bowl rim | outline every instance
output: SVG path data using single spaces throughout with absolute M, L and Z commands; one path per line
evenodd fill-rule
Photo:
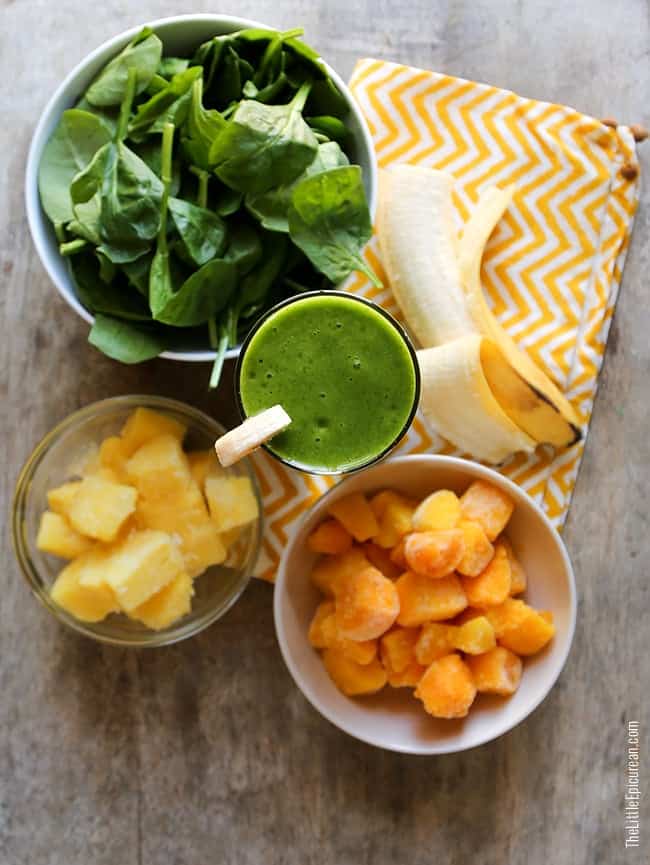
M 118 51 L 146 26 L 154 30 L 159 27 L 192 22 L 197 23 L 214 24 L 216 28 L 226 25 L 234 29 L 253 28 L 278 29 L 269 24 L 238 16 L 197 13 L 158 18 L 130 28 L 109 38 L 83 57 L 64 78 L 51 95 L 43 108 L 31 138 L 26 162 L 24 196 L 29 230 L 39 258 L 49 278 L 64 301 L 89 325 L 93 325 L 94 317 L 80 302 L 65 282 L 59 279 L 51 264 L 51 255 L 46 246 L 45 239 L 47 218 L 41 206 L 38 191 L 38 172 L 40 160 L 46 141 L 44 131 L 51 119 L 54 105 L 88 65 L 101 55 L 111 50 Z M 321 57 L 326 69 L 348 103 L 360 130 L 360 137 L 368 157 L 367 181 L 368 185 L 368 204 L 372 223 L 376 215 L 378 192 L 378 171 L 376 154 L 367 122 L 348 86 L 338 73 Z M 213 362 L 217 354 L 213 349 L 197 351 L 167 351 L 160 353 L 159 358 L 189 362 Z M 238 357 L 241 345 L 227 350 L 225 357 L 230 359 Z
M 241 571 L 241 577 L 234 591 L 223 602 L 207 612 L 200 618 L 189 621 L 184 619 L 160 631 L 146 630 L 125 638 L 97 632 L 93 623 L 78 620 L 54 602 L 40 586 L 38 569 L 31 559 L 24 535 L 23 516 L 24 506 L 34 472 L 52 444 L 65 432 L 103 412 L 108 413 L 118 408 L 133 409 L 141 406 L 175 412 L 188 418 L 188 423 L 200 423 L 214 431 L 217 436 L 225 432 L 225 428 L 217 421 L 196 407 L 173 398 L 143 394 L 125 394 L 106 398 L 89 404 L 67 415 L 44 435 L 32 449 L 21 468 L 15 483 L 12 499 L 11 528 L 13 550 L 23 577 L 32 594 L 58 622 L 76 632 L 97 642 L 124 648 L 155 648 L 172 644 L 197 635 L 223 616 L 239 599 L 251 580 L 261 549 L 264 521 L 262 498 L 256 475 L 249 460 L 245 459 L 239 463 L 251 481 L 259 510 L 249 557 Z
M 525 490 L 497 471 L 474 461 L 438 454 L 411 454 L 389 458 L 386 463 L 406 465 L 424 461 L 435 467 L 459 469 L 480 479 L 491 481 L 513 494 L 516 499 L 529 505 L 549 534 L 560 554 L 567 580 L 569 608 L 569 626 L 565 638 L 565 646 L 549 686 L 538 695 L 504 727 L 488 732 L 470 745 L 459 747 L 453 744 L 418 746 L 387 745 L 371 734 L 365 734 L 339 718 L 318 696 L 293 659 L 284 630 L 282 612 L 283 596 L 287 590 L 286 585 L 288 560 L 301 530 L 317 510 L 322 509 L 330 498 L 340 494 L 342 489 L 357 479 L 357 475 L 348 476 L 328 490 L 307 509 L 286 542 L 278 568 L 274 591 L 274 626 L 283 659 L 296 685 L 314 709 L 340 730 L 369 745 L 398 753 L 431 756 L 469 751 L 495 740 L 508 733 L 532 714 L 546 698 L 555 685 L 566 664 L 574 639 L 577 615 L 577 589 L 572 564 L 563 540 L 547 516 Z M 369 473 L 380 466 L 372 466 Z

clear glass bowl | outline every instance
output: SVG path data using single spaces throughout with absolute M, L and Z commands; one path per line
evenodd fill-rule
M 17 481 L 13 503 L 12 526 L 14 549 L 29 587 L 42 604 L 61 622 L 76 631 L 101 642 L 128 647 L 152 647 L 170 644 L 195 635 L 221 617 L 237 600 L 249 581 L 259 552 L 262 527 L 262 505 L 256 480 L 249 461 L 243 460 L 226 472 L 235 475 L 246 475 L 251 479 L 258 502 L 260 516 L 256 522 L 246 527 L 226 562 L 210 568 L 196 580 L 191 612 L 176 623 L 161 631 L 153 631 L 121 614 L 113 614 L 97 624 L 79 621 L 52 600 L 49 589 L 64 564 L 63 560 L 36 549 L 36 538 L 41 515 L 47 507 L 47 491 L 79 475 L 83 462 L 90 458 L 98 445 L 107 436 L 116 434 L 134 409 L 141 405 L 172 417 L 189 427 L 184 446 L 188 450 L 209 449 L 225 430 L 218 422 L 191 406 L 171 399 L 142 395 L 131 395 L 111 398 L 90 405 L 70 415 L 50 432 L 36 447 L 24 466 Z

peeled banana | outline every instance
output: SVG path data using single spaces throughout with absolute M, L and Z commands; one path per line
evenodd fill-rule
M 377 226 L 382 256 L 392 289 L 409 327 L 422 347 L 418 354 L 422 377 L 422 408 L 426 417 L 444 437 L 482 461 L 501 462 L 515 451 L 532 451 L 537 443 L 551 443 L 559 447 L 573 443 L 580 437 L 579 420 L 572 406 L 544 372 L 513 342 L 493 315 L 486 302 L 480 280 L 480 264 L 486 242 L 513 197 L 514 187 L 487 189 L 459 239 L 455 229 L 452 204 L 453 179 L 446 173 L 402 164 L 382 172 Z
M 291 424 L 291 418 L 281 405 L 274 405 L 268 409 L 247 418 L 243 423 L 226 433 L 217 440 L 214 445 L 217 456 L 221 465 L 227 467 L 232 465 L 259 448 L 263 444 Z

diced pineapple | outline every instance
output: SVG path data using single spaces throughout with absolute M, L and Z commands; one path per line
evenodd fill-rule
M 338 500 L 328 507 L 329 513 L 338 520 L 357 542 L 363 542 L 377 535 L 379 528 L 377 520 L 365 496 L 361 493 L 355 493 Z
M 124 482 L 128 481 L 126 473 L 126 465 L 129 455 L 125 446 L 124 442 L 120 436 L 110 436 L 102 441 L 99 448 L 99 460 L 102 467 L 112 470 L 115 474 L 119 481 Z
M 191 578 L 196 578 L 211 566 L 221 564 L 227 559 L 227 549 L 222 536 L 216 530 L 212 521 L 207 519 L 197 523 L 183 522 L 177 534 L 180 538 L 185 568 Z
M 388 672 L 401 673 L 410 665 L 416 662 L 415 649 L 420 633 L 420 629 L 398 627 L 381 636 L 380 647 L 381 660 Z
M 512 695 L 518 689 L 522 673 L 522 663 L 519 657 L 505 648 L 498 646 L 483 654 L 467 658 L 466 661 L 477 689 L 480 693 L 490 693 L 505 696 Z
M 418 532 L 451 529 L 457 527 L 461 514 L 460 501 L 454 492 L 447 490 L 440 490 L 431 494 L 420 503 L 413 515 L 413 529 Z
M 453 635 L 453 647 L 469 655 L 478 655 L 487 652 L 496 646 L 496 639 L 494 630 L 488 619 L 484 616 L 478 616 L 456 628 Z
M 130 614 L 184 571 L 183 558 L 178 546 L 168 534 L 153 530 L 135 531 L 122 543 L 112 549 L 110 555 L 102 565 L 102 575 L 104 580 L 112 589 L 121 608 Z M 93 574 L 80 576 L 81 585 L 91 585 Z
M 386 549 L 392 548 L 407 534 L 412 531 L 412 517 L 415 509 L 410 502 L 400 495 L 386 491 L 380 495 L 386 495 L 386 500 L 382 503 L 380 516 L 376 515 L 379 525 L 379 530 L 374 539 L 376 544 Z
M 203 490 L 206 478 L 210 475 L 216 475 L 221 476 L 224 472 L 218 461 L 215 451 L 212 447 L 210 450 L 189 452 L 186 454 L 192 476 L 201 490 Z
M 162 501 L 182 494 L 189 487 L 193 487 L 199 495 L 200 493 L 190 473 L 188 460 L 177 438 L 169 434 L 163 434 L 151 439 L 144 444 L 131 456 L 126 465 L 127 474 L 138 490 L 141 496 L 151 501 Z
M 374 660 L 377 654 L 377 640 L 361 641 L 354 641 L 344 638 L 340 633 L 335 614 L 335 604 L 329 600 L 320 604 L 311 623 L 308 635 L 311 645 L 318 649 L 330 648 L 340 650 L 350 660 L 362 665 L 367 664 Z
M 442 578 L 453 572 L 463 556 L 465 551 L 463 533 L 458 529 L 418 532 L 406 536 L 404 551 L 406 560 L 410 570 L 432 579 Z
M 510 497 L 499 488 L 484 481 L 474 481 L 460 498 L 461 504 L 462 516 L 466 519 L 478 522 L 483 528 L 488 540 L 494 541 L 506 526 L 514 509 L 514 503 Z
M 338 521 L 334 519 L 327 519 L 318 526 L 309 536 L 307 540 L 307 547 L 314 552 L 326 554 L 335 555 L 344 553 L 351 548 L 353 541 L 352 537 Z
M 72 481 L 52 489 L 47 492 L 47 497 L 49 509 L 53 512 L 67 517 L 67 513 L 73 499 L 81 485 L 81 481 Z
M 409 571 L 400 577 L 395 584 L 399 596 L 400 610 L 397 620 L 398 624 L 405 627 L 416 627 L 430 621 L 441 621 L 455 616 L 468 605 L 460 580 L 454 575 L 433 580 Z
M 350 660 L 344 653 L 336 649 L 326 649 L 323 654 L 323 662 L 329 675 L 339 690 L 347 696 L 357 696 L 375 693 L 385 686 L 387 679 L 387 674 L 379 660 L 375 659 L 371 663 L 362 665 Z
M 361 547 L 354 546 L 348 551 L 340 555 L 323 558 L 316 563 L 311 574 L 311 581 L 323 594 L 329 597 L 334 597 L 342 584 L 354 575 L 368 566 L 369 562 Z
M 181 572 L 159 591 L 142 604 L 130 612 L 131 618 L 138 620 L 153 630 L 162 630 L 189 613 L 191 609 L 191 602 L 194 592 L 192 579 L 186 572 Z
M 413 688 L 417 686 L 426 671 L 426 667 L 419 664 L 413 660 L 405 669 L 398 673 L 391 670 L 387 669 L 387 675 L 388 683 L 392 688 L 409 687 Z
M 128 418 L 121 432 L 124 448 L 127 456 L 131 456 L 144 444 L 161 435 L 172 435 L 181 445 L 187 430 L 183 424 L 169 416 L 144 407 L 139 407 Z
M 527 578 L 525 570 L 516 556 L 509 540 L 504 535 L 500 540 L 506 550 L 511 570 L 511 582 L 510 595 L 513 596 L 521 594 L 526 590 L 527 584 Z
M 449 719 L 466 717 L 476 695 L 476 689 L 469 668 L 457 654 L 449 654 L 433 661 L 422 677 L 414 693 L 422 702 L 426 711 L 434 717 Z
M 428 666 L 435 660 L 451 653 L 455 649 L 453 638 L 458 629 L 452 625 L 435 622 L 430 622 L 423 625 L 415 647 L 416 658 L 420 665 Z
M 370 640 L 380 636 L 388 630 L 397 618 L 400 608 L 398 594 L 394 583 L 386 578 L 380 571 L 369 565 L 346 580 L 337 592 L 336 607 L 336 620 L 341 635 L 352 640 Z
M 500 606 L 487 609 L 485 613 L 493 626 L 499 644 L 519 655 L 531 655 L 541 650 L 554 636 L 555 628 L 552 622 L 521 600 L 508 598 Z
M 258 516 L 258 504 L 251 481 L 248 477 L 244 476 L 210 476 L 206 478 L 205 491 L 211 517 L 219 532 L 223 532 L 252 523 Z
M 80 581 L 89 571 L 94 573 L 104 569 L 108 554 L 106 550 L 93 549 L 81 555 L 63 569 L 50 589 L 50 594 L 53 600 L 77 619 L 88 622 L 97 622 L 102 620 L 109 614 L 120 609 L 112 589 L 101 579 L 87 586 Z
M 462 520 L 458 527 L 463 533 L 465 545 L 465 552 L 456 569 L 460 574 L 470 577 L 476 577 L 488 566 L 494 554 L 494 549 L 484 532 L 482 526 L 477 522 Z
M 46 510 L 42 515 L 36 541 L 37 548 L 43 551 L 65 559 L 73 559 L 90 549 L 93 545 L 93 541 L 75 531 L 63 516 Z
M 367 558 L 370 563 L 384 574 L 388 578 L 394 580 L 402 573 L 404 569 L 399 567 L 391 559 L 390 551 L 370 541 L 363 544 L 363 549 Z
M 502 603 L 509 596 L 511 587 L 511 574 L 509 562 L 505 547 L 498 541 L 494 550 L 494 555 L 487 567 L 476 577 L 462 577 L 463 587 L 470 605 L 480 607 L 496 606 Z
M 134 487 L 115 483 L 97 476 L 89 476 L 82 481 L 67 511 L 68 517 L 72 527 L 82 534 L 106 542 L 114 540 L 123 524 L 136 508 L 137 492 Z

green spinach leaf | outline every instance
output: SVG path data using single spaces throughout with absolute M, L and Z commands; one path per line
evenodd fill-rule
M 229 243 L 224 258 L 236 265 L 239 277 L 245 276 L 258 262 L 263 254 L 262 243 L 258 232 L 246 222 L 237 219 L 228 223 Z
M 78 299 L 91 313 L 100 313 L 127 320 L 151 321 L 151 316 L 147 303 L 139 294 L 135 294 L 126 286 L 117 282 L 105 283 L 102 279 L 102 267 L 93 254 L 85 253 L 70 259 L 70 268 L 77 290 Z
M 157 70 L 157 74 L 167 79 L 171 79 L 176 75 L 186 70 L 189 66 L 189 59 L 170 56 L 168 57 L 162 57 Z
M 89 342 L 95 347 L 109 357 L 126 364 L 136 364 L 154 358 L 167 349 L 166 341 L 156 330 L 101 314 L 97 314 L 89 336 Z
M 216 109 L 207 110 L 203 106 L 203 80 L 199 77 L 193 82 L 190 106 L 187 119 L 181 139 L 183 149 L 187 159 L 194 165 L 207 171 L 210 167 L 209 154 L 213 143 L 227 123 Z
M 168 204 L 170 214 L 187 253 L 196 266 L 201 267 L 222 253 L 226 245 L 226 227 L 224 222 L 217 214 L 210 211 L 205 208 L 177 198 L 170 197 Z
M 134 141 L 141 141 L 149 134 L 161 132 L 164 124 L 170 121 L 179 127 L 184 123 L 190 106 L 192 86 L 202 74 L 201 67 L 193 67 L 175 75 L 166 87 L 158 92 L 147 101 L 139 105 L 135 116 L 129 124 L 129 137 Z
M 349 138 L 349 130 L 339 118 L 327 115 L 313 117 L 305 117 L 306 121 L 309 125 L 316 133 L 320 133 L 330 140 L 343 145 Z
M 162 43 L 149 27 L 145 27 L 123 50 L 106 65 L 86 92 L 85 97 L 91 104 L 102 107 L 120 105 L 125 97 L 130 69 L 136 69 L 136 94 L 144 91 L 159 66 L 162 53 Z

